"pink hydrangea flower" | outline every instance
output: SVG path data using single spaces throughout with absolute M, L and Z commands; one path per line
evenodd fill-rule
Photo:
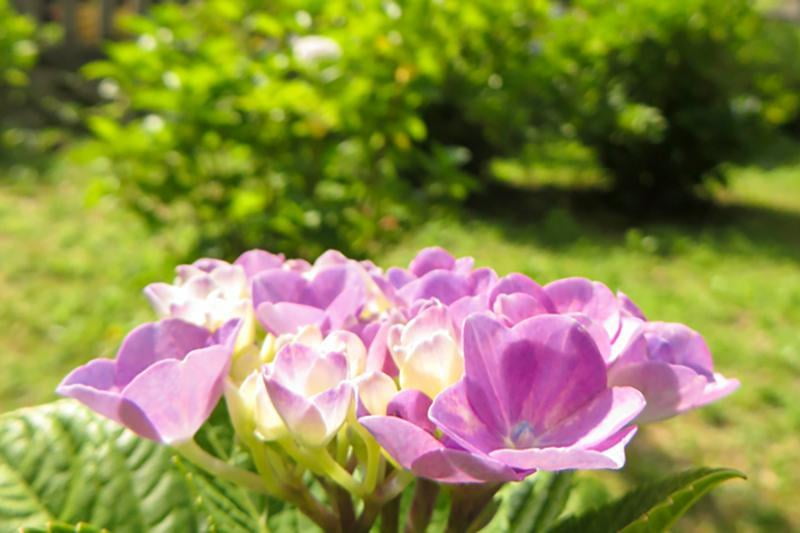
M 115 359 L 96 359 L 72 371 L 56 389 L 59 394 L 77 399 L 96 412 L 118 422 L 143 437 L 167 444 L 176 444 L 189 440 L 206 420 L 221 397 L 224 380 L 228 372 L 234 343 L 240 324 L 235 320 L 227 323 L 215 333 L 178 319 L 166 319 L 159 322 L 144 324 L 133 330 L 124 340 Z
M 425 400 L 418 395 L 414 396 L 415 408 L 405 409 L 390 404 L 389 412 L 417 413 L 413 416 L 362 417 L 360 421 L 399 464 L 420 476 L 444 482 L 482 482 L 520 479 L 535 470 L 618 468 L 624 464 L 624 447 L 636 431 L 629 423 L 644 409 L 645 402 L 641 393 L 630 387 L 608 387 L 604 360 L 588 331 L 574 318 L 551 314 L 535 316 L 510 328 L 491 315 L 479 314 L 468 318 L 464 331 L 465 377 L 433 399 L 425 419 L 419 411 Z M 431 424 L 444 436 L 438 439 L 431 431 Z

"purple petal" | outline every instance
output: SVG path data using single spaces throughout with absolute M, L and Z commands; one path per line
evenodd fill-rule
M 334 387 L 347 378 L 348 369 L 346 356 L 335 352 L 321 356 L 312 348 L 302 344 L 295 343 L 284 346 L 276 355 L 271 375 L 272 379 L 279 380 L 282 384 L 307 395 L 314 395 Z
M 420 428 L 404 420 L 389 416 L 369 416 L 358 419 L 393 459 L 404 468 L 411 471 L 418 476 L 449 483 L 464 483 L 517 480 L 520 476 L 504 465 L 485 456 L 481 457 L 463 451 L 448 449 L 431 435 Z
M 423 455 L 412 464 L 411 470 L 418 476 L 424 477 L 446 483 L 499 483 L 509 481 L 518 481 L 532 472 L 518 473 L 508 466 L 485 455 L 478 455 L 463 451 L 444 448 Z
M 306 296 L 308 283 L 300 273 L 288 270 L 275 269 L 265 271 L 255 276 L 252 281 L 252 294 L 254 307 L 258 308 L 264 302 L 276 303 L 281 302 L 287 302 L 317 306 L 315 301 L 310 301 Z
M 507 319 L 511 325 L 516 324 L 526 319 L 537 315 L 551 313 L 552 311 L 539 299 L 531 295 L 520 293 L 514 294 L 498 294 L 494 302 L 493 311 Z
M 437 450 L 443 449 L 444 445 L 423 429 L 405 420 L 391 416 L 369 416 L 359 418 L 359 422 L 367 429 L 386 452 L 399 464 L 410 471 L 414 462 L 424 454 Z
M 623 310 L 627 311 L 629 313 L 634 317 L 644 321 L 648 320 L 638 306 L 624 293 L 621 291 L 617 291 L 617 298 L 621 305 Z
M 116 386 L 121 388 L 125 386 L 145 369 L 159 361 L 167 359 L 181 360 L 192 350 L 206 346 L 210 333 L 205 329 L 178 319 L 167 319 L 157 322 L 144 324 L 136 328 L 126 336 L 117 354 L 116 371 Z
M 401 288 L 415 279 L 415 276 L 406 270 L 394 267 L 387 269 L 386 277 L 387 281 L 396 289 Z
M 682 324 L 659 322 L 647 322 L 642 326 L 648 347 L 648 355 L 650 360 L 686 366 L 705 376 L 708 380 L 713 380 L 713 363 L 710 351 L 704 340 L 700 334 Z
M 601 283 L 582 278 L 575 277 L 555 281 L 545 286 L 544 290 L 551 300 L 559 313 L 566 313 L 575 312 L 587 314 L 591 319 L 602 323 L 610 339 L 615 338 L 620 326 L 620 313 L 621 305 L 614 294 L 606 286 Z
M 494 431 L 502 435 L 510 435 L 513 425 L 525 420 L 534 434 L 541 434 L 577 410 L 606 388 L 605 363 L 592 338 L 576 320 L 562 315 L 540 315 L 526 320 L 509 330 L 494 318 L 484 315 L 474 315 L 466 322 L 464 335 L 467 393 L 469 402 L 478 418 Z
M 344 422 L 347 416 L 354 397 L 354 393 L 353 386 L 347 382 L 343 382 L 335 387 L 319 394 L 311 400 L 318 409 L 324 420 L 329 433 L 335 433 Z
M 497 274 L 492 268 L 480 268 L 468 273 L 468 281 L 470 294 L 477 294 L 483 292 L 488 292 L 490 288 L 497 283 Z
M 496 428 L 488 426 L 480 419 L 470 403 L 468 396 L 468 384 L 463 380 L 439 393 L 433 401 L 429 413 L 430 419 L 448 436 L 465 449 L 480 453 L 487 453 L 495 449 L 505 447 L 504 439 L 505 433 L 497 432 Z
M 448 252 L 442 248 L 438 247 L 432 247 L 421 250 L 411 262 L 409 266 L 410 272 L 415 276 L 420 277 L 434 270 L 451 270 L 455 267 L 456 261 L 454 257 Z
M 357 269 L 349 265 L 328 268 L 316 275 L 309 287 L 319 306 L 325 309 L 330 322 L 330 328 L 337 329 L 343 327 L 353 321 L 365 303 L 366 295 L 366 290 L 363 278 Z
M 170 444 L 190 439 L 210 415 L 222 394 L 223 382 L 230 365 L 230 351 L 220 345 L 191 351 L 182 361 L 171 359 L 159 361 L 145 370 L 131 381 L 122 392 L 122 397 L 137 408 L 132 411 L 123 405 L 119 415 L 123 423 L 137 433 L 144 434 L 149 430 L 143 425 L 142 414 L 157 433 L 159 441 Z
M 387 407 L 387 415 L 400 418 L 409 422 L 432 434 L 436 428 L 429 418 L 428 413 L 432 402 L 430 398 L 420 391 L 411 389 L 401 391 L 391 400 Z
M 170 314 L 170 306 L 176 295 L 176 287 L 166 283 L 151 283 L 144 288 L 144 293 L 154 311 L 160 316 L 166 316 Z
M 106 417 L 119 422 L 118 410 L 120 401 L 119 392 L 116 386 L 115 376 L 116 372 L 115 362 L 110 359 L 96 359 L 75 369 L 66 376 L 55 390 L 58 394 L 76 399 L 96 412 Z
M 658 362 L 646 362 L 622 366 L 613 366 L 609 373 L 609 383 L 614 386 L 627 386 L 634 387 L 643 394 L 647 402 L 645 409 L 639 416 L 637 422 L 644 423 L 667 418 L 693 408 L 701 404 L 703 396 L 708 380 L 689 367 Z
M 287 302 L 275 303 L 263 302 L 256 309 L 256 315 L 259 321 L 266 330 L 275 335 L 279 335 L 287 333 L 295 333 L 302 327 L 308 325 L 319 325 L 323 330 L 327 328 L 325 311 L 321 309 L 306 305 Z
M 490 305 L 494 305 L 496 300 L 500 295 L 523 294 L 527 295 L 538 301 L 540 306 L 550 313 L 555 312 L 555 307 L 541 286 L 525 275 L 517 273 L 512 273 L 502 278 L 492 287 L 489 298 Z
M 418 279 L 407 284 L 398 290 L 398 295 L 406 302 L 410 304 L 418 300 L 436 298 L 447 306 L 462 297 L 470 295 L 469 282 L 462 276 L 445 270 L 435 270 Z
M 279 415 L 291 433 L 306 444 L 310 446 L 320 446 L 325 444 L 330 437 L 323 415 L 317 407 L 307 398 L 282 385 L 277 380 L 266 377 L 265 383 L 270 399 Z
M 605 441 L 634 420 L 645 406 L 645 399 L 639 391 L 631 387 L 613 387 L 604 391 L 595 397 L 592 401 L 558 424 L 545 434 L 536 438 L 537 447 L 556 447 L 577 446 L 585 448 L 591 448 Z
M 489 456 L 515 468 L 551 471 L 578 469 L 618 469 L 624 465 L 624 448 L 636 432 L 636 427 L 629 427 L 621 430 L 608 441 L 604 449 L 584 449 L 572 447 L 557 448 L 505 449 L 493 451 Z
M 242 253 L 236 260 L 234 264 L 242 267 L 248 279 L 252 279 L 256 275 L 264 271 L 276 268 L 280 268 L 284 262 L 285 258 L 283 254 L 273 254 L 259 249 L 255 249 Z

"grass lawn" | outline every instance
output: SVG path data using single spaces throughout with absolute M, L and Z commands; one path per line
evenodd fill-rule
M 628 466 L 621 474 L 610 472 L 584 477 L 583 488 L 594 491 L 600 478 L 618 492 L 630 481 L 697 464 L 738 467 L 750 477 L 746 482 L 733 481 L 705 500 L 679 528 L 688 531 L 800 531 L 800 508 L 793 502 L 800 482 L 800 403 L 793 397 L 800 385 L 800 162 L 734 170 L 731 189 L 719 194 L 721 206 L 702 220 L 681 224 L 652 222 L 631 229 L 609 213 L 585 213 L 570 195 L 556 195 L 545 209 L 540 196 L 517 191 L 493 205 L 465 211 L 460 219 L 431 221 L 381 258 L 381 264 L 406 263 L 421 246 L 438 244 L 505 273 L 519 270 L 544 283 L 558 277 L 583 274 L 629 293 L 651 319 L 685 322 L 705 334 L 714 352 L 718 370 L 743 382 L 737 394 L 711 407 L 642 430 L 634 441 Z M 140 289 L 150 281 L 171 278 L 175 254 L 174 241 L 154 235 L 108 199 L 90 208 L 84 204 L 83 177 L 71 164 L 53 168 L 51 180 L 21 185 L 11 178 L 0 179 L 0 317 L 5 325 L 0 332 L 0 411 L 52 399 L 53 386 L 73 365 L 99 355 L 113 356 L 118 341 L 131 326 L 151 317 Z

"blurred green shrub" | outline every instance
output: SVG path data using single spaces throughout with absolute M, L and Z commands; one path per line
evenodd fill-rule
M 88 154 L 107 163 L 110 177 L 106 184 L 152 222 L 193 226 L 201 237 L 200 247 L 224 253 L 250 246 L 265 246 L 309 257 L 330 246 L 356 254 L 367 253 L 408 223 L 430 216 L 430 206 L 462 200 L 477 182 L 464 171 L 466 165 L 480 166 L 485 156 L 523 128 L 503 86 L 505 72 L 520 73 L 530 54 L 525 47 L 542 14 L 543 3 L 506 0 L 477 0 L 465 3 L 429 0 L 388 1 L 360 0 L 297 1 L 210 0 L 181 5 L 161 4 L 144 17 L 131 18 L 126 27 L 134 38 L 108 46 L 108 59 L 84 67 L 106 101 L 87 121 L 94 138 Z
M 36 28 L 33 21 L 17 12 L 11 5 L 10 0 L 0 0 L 0 86 L 9 87 L 17 87 L 24 86 L 28 80 L 27 72 L 34 65 L 38 52 L 38 48 L 35 41 Z
M 8 0 L 0 0 L 0 161 L 6 161 L 9 152 L 16 143 L 17 132 L 10 127 L 7 117 L 11 109 L 18 105 L 24 94 L 24 89 L 29 80 L 29 72 L 35 63 L 38 55 L 38 48 L 36 40 L 36 28 L 34 22 L 28 18 L 17 13 Z
M 748 0 L 576 0 L 567 8 L 556 9 L 546 34 L 539 44 L 540 54 L 527 88 L 518 92 L 531 102 L 539 102 L 538 131 L 577 139 L 594 151 L 597 160 L 608 171 L 617 195 L 626 207 L 649 210 L 655 207 L 680 208 L 709 182 L 722 179 L 721 164 L 747 155 L 763 131 L 788 119 L 797 108 L 798 95 L 788 90 L 782 76 L 796 56 L 780 56 L 765 21 Z

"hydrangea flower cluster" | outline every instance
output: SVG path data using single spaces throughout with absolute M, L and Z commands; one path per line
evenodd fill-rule
M 739 382 L 714 372 L 711 354 L 701 335 L 682 324 L 650 321 L 625 294 L 584 278 L 565 278 L 543 286 L 523 274 L 499 275 L 489 268 L 475 268 L 472 258 L 457 259 L 441 248 L 422 249 L 407 268 L 380 269 L 371 262 L 353 260 L 331 250 L 312 263 L 254 249 L 231 263 L 209 258 L 178 267 L 174 284 L 154 283 L 144 290 L 160 320 L 137 327 L 124 340 L 115 359 L 97 359 L 70 372 L 57 389 L 147 439 L 170 445 L 195 463 L 218 476 L 292 502 L 325 529 L 343 527 L 342 491 L 364 502 L 353 530 L 370 526 L 380 508 L 416 477 L 439 483 L 493 487 L 543 471 L 622 468 L 626 449 L 640 424 L 671 417 L 719 399 L 736 389 Z M 223 397 L 238 439 L 251 454 L 256 471 L 244 470 L 212 456 L 193 439 Z M 316 477 L 330 491 L 330 508 L 307 491 L 307 477 Z

